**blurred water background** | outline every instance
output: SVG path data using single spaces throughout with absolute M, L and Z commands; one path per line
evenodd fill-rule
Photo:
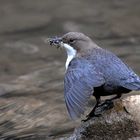
M 140 0 L 110 0 L 106 1 L 96 0 L 36 0 L 0 0 L 0 96 L 0 140 L 45 140 L 58 139 L 61 137 L 67 136 L 73 132 L 74 128 L 78 126 L 81 120 L 74 122 L 69 119 L 66 109 L 63 96 L 63 80 L 65 69 L 64 65 L 66 57 L 66 55 L 62 49 L 58 50 L 55 48 L 50 46 L 44 42 L 44 39 L 54 36 L 63 34 L 70 31 L 79 31 L 84 33 L 91 37 L 98 45 L 115 53 L 129 65 L 134 69 L 136 73 L 140 74 Z

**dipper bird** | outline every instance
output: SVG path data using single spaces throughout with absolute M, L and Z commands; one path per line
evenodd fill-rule
M 64 95 L 67 109 L 70 116 L 73 120 L 74 119 L 81 116 L 80 115 L 84 113 L 86 104 L 90 96 L 93 95 L 96 100 L 96 104 L 92 110 L 87 116 L 86 122 L 88 120 L 92 117 L 97 116 L 96 111 L 97 108 L 105 104 L 107 105 L 111 105 L 115 99 L 120 98 L 122 94 L 127 93 L 133 90 L 140 90 L 140 77 L 134 73 L 132 69 L 125 64 L 113 53 L 101 48 L 96 44 L 87 36 L 82 33 L 76 32 L 69 32 L 61 37 L 57 37 L 49 39 L 50 45 L 54 45 L 65 48 L 67 54 L 67 58 L 65 66 L 66 70 L 64 81 Z M 110 95 L 117 95 L 110 99 L 106 100 L 101 104 L 100 96 L 107 96 Z

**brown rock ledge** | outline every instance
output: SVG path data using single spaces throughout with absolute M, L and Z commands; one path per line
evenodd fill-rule
M 140 140 L 140 99 L 140 95 L 132 95 L 134 96 L 125 97 L 124 99 L 115 101 L 114 106 L 115 107 L 111 109 L 104 112 L 101 117 L 95 118 L 92 119 L 86 122 L 83 122 L 80 127 L 75 129 L 74 133 L 68 138 L 63 138 L 63 140 Z M 127 113 L 124 109 L 124 105 L 125 107 L 128 112 Z

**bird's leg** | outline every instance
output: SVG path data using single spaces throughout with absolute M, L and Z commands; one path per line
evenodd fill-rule
M 95 96 L 96 102 L 95 106 L 94 107 L 91 111 L 86 117 L 87 118 L 81 121 L 87 122 L 85 121 L 87 121 L 93 117 L 99 117 L 101 115 L 99 114 L 95 114 L 96 109 L 98 106 L 100 102 L 100 96 Z
M 110 99 L 105 100 L 102 104 L 99 105 L 99 107 L 103 107 L 102 110 L 105 110 L 110 109 L 114 107 L 113 101 L 121 97 L 121 94 L 117 94 L 116 96 Z

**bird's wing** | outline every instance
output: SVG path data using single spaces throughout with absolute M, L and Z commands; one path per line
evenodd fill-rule
M 84 113 L 84 109 L 87 102 L 89 98 L 93 93 L 94 87 L 97 87 L 103 85 L 105 81 L 101 73 L 98 72 L 95 67 L 86 60 L 84 59 L 76 58 L 72 60 L 65 75 L 64 84 L 64 93 L 66 105 L 70 116 L 73 120 L 74 119 L 81 116 L 80 115 Z

